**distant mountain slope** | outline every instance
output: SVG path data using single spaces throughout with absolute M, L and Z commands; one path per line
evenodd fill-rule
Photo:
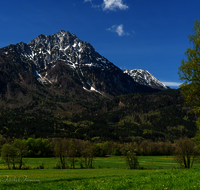
M 171 88 L 165 85 L 157 79 L 148 71 L 140 69 L 135 69 L 133 70 L 124 70 L 124 73 L 126 73 L 134 79 L 134 81 L 135 81 L 142 85 L 146 85 L 158 87 L 165 89 L 167 89 Z

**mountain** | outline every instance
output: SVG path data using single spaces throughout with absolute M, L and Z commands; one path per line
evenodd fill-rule
M 14 96 L 9 93 L 9 86 L 21 86 L 23 84 L 26 88 L 31 89 L 41 87 L 52 86 L 50 87 L 57 91 L 67 90 L 68 86 L 73 86 L 72 83 L 76 84 L 77 88 L 81 88 L 87 91 L 94 91 L 106 96 L 110 97 L 122 94 L 144 92 L 158 92 L 160 89 L 155 86 L 141 84 L 137 82 L 130 76 L 126 74 L 120 69 L 112 63 L 95 51 L 91 44 L 81 40 L 75 35 L 67 31 L 62 30 L 57 33 L 52 35 L 40 35 L 36 38 L 32 40 L 27 44 L 23 42 L 15 45 L 11 45 L 0 49 L 0 60 L 1 74 L 0 82 L 2 85 L 1 91 L 5 94 L 9 94 L 10 98 Z M 19 92 L 14 93 L 18 94 Z
M 186 136 L 193 137 L 196 130 L 195 121 L 195 115 L 189 114 L 190 108 L 185 106 L 179 90 L 175 90 L 169 89 L 156 79 L 147 71 L 137 69 L 132 71 L 123 71 L 98 53 L 89 43 L 80 40 L 75 35 L 65 31 L 61 31 L 52 35 L 40 35 L 27 44 L 23 42 L 14 45 L 10 45 L 0 49 L 0 134 L 6 137 L 25 138 L 32 136 L 39 137 L 63 137 L 89 139 L 99 137 L 104 140 L 114 139 L 115 140 L 129 140 L 136 137 L 166 140 L 172 140 L 182 136 Z
M 133 78 L 135 82 L 137 82 L 142 85 L 147 85 L 154 86 L 158 87 L 162 89 L 169 89 L 171 88 L 165 85 L 152 75 L 149 71 L 140 69 L 135 69 L 133 70 L 124 70 L 124 73 L 126 73 Z

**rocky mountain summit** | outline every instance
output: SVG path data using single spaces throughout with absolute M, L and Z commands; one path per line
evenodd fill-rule
M 150 73 L 149 71 L 140 69 L 136 69 L 132 70 L 124 70 L 124 73 L 126 73 L 134 79 L 134 81 L 138 82 L 139 84 L 146 85 L 155 86 L 165 89 L 169 89 L 171 88 L 167 86 L 161 82 Z
M 61 89 L 66 89 L 70 86 L 76 86 L 76 88 L 80 88 L 86 91 L 95 91 L 107 96 L 114 96 L 122 94 L 142 92 L 156 92 L 161 89 L 166 89 L 165 86 L 159 85 L 151 80 L 150 82 L 141 82 L 146 75 L 140 75 L 140 72 L 135 72 L 141 80 L 137 80 L 133 77 L 129 76 L 129 72 L 124 72 L 112 63 L 95 51 L 91 44 L 81 40 L 75 35 L 67 31 L 62 30 L 57 33 L 52 35 L 40 35 L 36 38 L 32 40 L 27 44 L 23 42 L 15 45 L 11 45 L 0 49 L 0 67 L 2 74 L 0 78 L 0 82 L 2 85 L 1 91 L 8 92 L 9 86 L 14 84 L 18 86 L 22 84 L 31 89 L 34 86 L 50 86 L 57 89 L 57 91 Z

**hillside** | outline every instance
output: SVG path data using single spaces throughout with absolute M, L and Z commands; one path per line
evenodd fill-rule
M 171 89 L 153 94 L 148 93 L 132 94 L 123 95 L 119 96 L 107 101 L 105 101 L 97 107 L 94 108 L 87 113 L 83 113 L 73 120 L 75 122 L 88 120 L 93 122 L 93 124 L 88 132 L 90 134 L 90 138 L 97 136 L 104 139 L 107 138 L 126 141 L 140 137 L 142 138 L 156 140 L 168 140 L 173 141 L 173 140 L 183 136 L 194 137 L 196 131 L 196 127 L 195 123 L 196 117 L 194 114 L 189 113 L 190 109 L 184 105 L 184 102 L 179 89 Z
M 71 110 L 67 116 L 62 117 L 62 114 L 66 112 L 64 108 L 60 104 L 53 102 L 40 102 L 40 105 L 25 108 L 7 109 L 0 109 L 0 134 L 6 137 L 17 137 L 26 138 L 31 136 L 36 137 L 71 137 L 69 138 L 108 140 L 124 141 L 141 140 L 142 138 L 147 139 L 167 141 L 172 141 L 182 136 L 194 137 L 196 130 L 195 122 L 196 118 L 194 114 L 189 113 L 190 109 L 184 105 L 184 102 L 180 94 L 180 90 L 169 89 L 161 92 L 155 93 L 126 94 L 109 99 L 101 100 L 102 102 L 89 105 L 85 102 L 79 102 L 82 106 L 86 105 L 83 111 L 76 114 L 72 110 L 77 109 L 76 105 L 71 105 Z M 58 112 L 54 113 L 51 110 L 56 107 Z

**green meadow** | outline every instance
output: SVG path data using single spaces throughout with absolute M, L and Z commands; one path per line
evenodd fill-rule
M 165 156 L 138 156 L 141 169 L 131 170 L 127 168 L 124 158 L 119 156 L 106 156 L 108 157 L 96 158 L 93 163 L 94 169 L 80 169 L 80 165 L 76 165 L 76 169 L 52 169 L 59 160 L 55 158 L 25 158 L 26 166 L 30 166 L 28 170 L 8 170 L 2 161 L 0 160 L 0 190 L 7 189 L 53 189 L 89 189 L 93 190 L 98 189 L 107 189 L 105 190 L 114 189 L 160 189 L 200 189 L 200 164 L 196 161 L 193 169 L 180 169 L 178 165 L 174 162 L 173 157 Z M 36 168 L 44 162 L 44 169 L 36 169 Z

